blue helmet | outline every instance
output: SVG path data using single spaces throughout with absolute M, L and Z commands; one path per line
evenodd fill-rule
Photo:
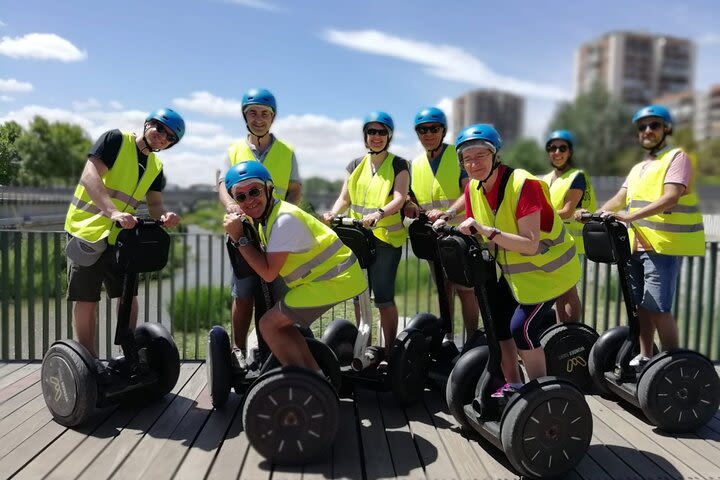
M 491 124 L 474 124 L 463 129 L 458 135 L 456 141 L 456 150 L 459 150 L 464 143 L 475 140 L 484 140 L 494 146 L 497 153 L 502 147 L 502 140 L 496 129 Z
M 658 117 L 662 118 L 665 124 L 672 124 L 673 122 L 672 117 L 669 111 L 665 106 L 661 105 L 649 105 L 638 110 L 633 117 L 632 120 L 633 123 L 637 123 L 641 119 L 649 117 Z
M 363 131 L 369 123 L 377 122 L 382 124 L 388 127 L 391 132 L 391 134 L 394 129 L 394 123 L 391 116 L 387 113 L 382 111 L 375 111 L 366 115 L 363 122 Z
M 243 161 L 230 168 L 226 173 L 225 178 L 225 186 L 229 194 L 233 186 L 245 180 L 256 178 L 260 180 L 267 185 L 268 183 L 272 184 L 272 178 L 270 173 L 264 165 L 257 161 Z
M 563 140 L 569 144 L 570 148 L 574 148 L 575 142 L 575 136 L 568 130 L 555 130 L 549 134 L 546 140 L 546 145 L 548 145 L 551 141 L 556 140 Z
M 242 99 L 242 108 L 243 113 L 247 107 L 251 105 L 260 105 L 268 107 L 272 110 L 274 114 L 277 114 L 276 101 L 274 96 L 270 91 L 260 88 L 262 89 L 252 89 L 245 94 Z
M 163 109 L 159 109 L 149 114 L 145 120 L 146 122 L 157 121 L 163 124 L 171 130 L 177 137 L 179 142 L 185 134 L 185 123 L 182 117 L 178 113 L 173 110 L 168 108 Z
M 430 107 L 422 110 L 416 114 L 414 123 L 415 127 L 422 124 L 427 123 L 439 123 L 443 125 L 443 127 L 447 128 L 447 120 L 446 116 L 444 112 L 438 108 L 434 107 Z

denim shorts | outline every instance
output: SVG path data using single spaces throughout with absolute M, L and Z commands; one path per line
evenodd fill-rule
M 374 295 L 374 302 L 377 307 L 384 307 L 394 305 L 395 287 L 395 282 L 398 268 L 402 253 L 402 247 L 393 247 L 388 244 L 382 244 L 377 241 L 376 252 L 376 261 L 369 267 L 368 272 L 371 289 Z
M 642 251 L 631 254 L 629 264 L 630 283 L 636 305 L 652 312 L 663 313 L 670 313 L 672 309 L 681 263 L 681 257 Z

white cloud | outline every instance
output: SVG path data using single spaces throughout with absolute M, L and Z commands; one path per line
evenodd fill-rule
M 18 38 L 4 37 L 0 40 L 0 54 L 15 58 L 27 58 L 43 60 L 58 60 L 64 62 L 69 62 L 85 60 L 88 52 L 80 50 L 69 41 L 55 34 L 41 33 L 31 33 Z
M 426 73 L 437 77 L 456 81 L 480 87 L 493 88 L 533 97 L 556 99 L 564 99 L 569 97 L 569 92 L 557 86 L 542 84 L 506 76 L 493 71 L 479 59 L 463 49 L 449 45 L 440 45 L 401 38 L 374 30 L 356 31 L 342 31 L 327 28 L 322 37 L 329 42 L 352 49 L 374 54 L 397 58 L 424 66 Z
M 33 89 L 33 84 L 26 82 L 22 82 L 15 79 L 4 79 L 0 78 L 0 92 L 31 92 Z
M 10 102 L 14 101 L 14 98 L 6 95 L 0 95 L 0 102 Z
M 242 118 L 242 107 L 240 101 L 218 97 L 206 91 L 192 92 L 190 98 L 177 98 L 173 100 L 173 104 L 184 110 L 202 113 L 207 115 L 237 117 Z
M 255 9 L 277 12 L 283 12 L 284 9 L 270 2 L 262 0 L 224 0 L 228 3 Z
M 707 33 L 697 38 L 698 44 L 703 45 L 720 45 L 720 33 Z
M 110 101 L 108 105 L 112 108 L 116 110 L 119 110 L 123 108 L 123 104 L 118 101 L 113 101 Z
M 0 28 L 7 26 L 7 24 L 0 20 Z
M 93 98 L 89 98 L 86 100 L 80 101 L 76 101 L 72 102 L 72 105 L 75 110 L 84 111 L 90 110 L 97 109 L 101 107 L 101 103 L 97 99 Z

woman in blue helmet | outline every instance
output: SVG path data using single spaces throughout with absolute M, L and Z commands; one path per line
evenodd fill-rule
M 487 241 L 502 272 L 499 282 L 488 282 L 488 295 L 492 300 L 493 318 L 496 335 L 502 354 L 501 367 L 507 383 L 494 393 L 492 397 L 502 397 L 515 391 L 521 382 L 516 362 L 519 354 L 531 380 L 546 374 L 545 355 L 539 338 L 544 326 L 543 317 L 558 297 L 579 280 L 580 268 L 572 237 L 566 234 L 563 222 L 552 207 L 546 184 L 525 171 L 501 164 L 498 157 L 502 142 L 499 134 L 491 124 L 477 124 L 466 128 L 460 132 L 456 142 L 458 157 L 471 179 L 465 189 L 466 219 L 458 227 L 462 233 L 480 235 Z
M 569 130 L 555 130 L 548 135 L 545 148 L 553 170 L 542 178 L 549 187 L 552 204 L 568 230 L 575 240 L 577 253 L 582 256 L 585 252 L 582 234 L 582 224 L 574 219 L 574 212 L 580 208 L 592 211 L 596 210 L 596 200 L 589 176 L 583 171 L 576 167 L 573 155 L 576 144 L 575 136 Z M 557 298 L 556 305 L 556 317 L 559 322 L 579 322 L 582 316 L 581 305 L 576 285 Z
M 144 200 L 152 217 L 163 220 L 166 227 L 174 227 L 181 221 L 178 215 L 165 209 L 161 192 L 165 184 L 162 164 L 156 153 L 170 148 L 179 142 L 185 134 L 185 122 L 177 112 L 167 108 L 157 110 L 149 114 L 145 120 L 142 136 L 114 129 L 103 133 L 90 149 L 86 163 L 66 217 L 65 229 L 70 235 L 66 252 L 68 256 L 68 300 L 74 302 L 73 314 L 75 334 L 81 344 L 95 355 L 96 311 L 103 282 L 111 298 L 119 298 L 122 288 L 122 280 L 113 267 L 113 246 L 119 230 L 133 228 L 137 222 L 134 214 L 140 202 Z M 135 297 L 129 326 L 134 329 L 137 318 L 137 301 Z
M 351 217 L 360 219 L 367 225 L 373 227 L 373 233 L 377 240 L 377 259 L 368 272 L 375 303 L 379 310 L 385 345 L 385 351 L 387 355 L 396 337 L 398 320 L 398 311 L 394 300 L 396 275 L 407 233 L 401 218 L 400 211 L 406 201 L 409 184 L 409 169 L 407 161 L 389 152 L 388 148 L 393 134 L 394 124 L 389 114 L 381 111 L 375 111 L 366 116 L 363 123 L 363 136 L 367 154 L 350 162 L 347 167 L 348 174 L 343 185 L 340 195 L 330 211 L 324 214 L 324 219 L 328 221 L 334 217 L 347 211 Z

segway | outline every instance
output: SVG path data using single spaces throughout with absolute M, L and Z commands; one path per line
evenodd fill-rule
M 208 334 L 207 373 L 212 403 L 215 408 L 221 408 L 227 401 L 231 389 L 243 396 L 241 412 L 244 429 L 252 446 L 265 458 L 277 465 L 303 465 L 327 454 L 333 444 L 339 424 L 339 399 L 336 391 L 340 385 L 340 370 L 334 353 L 323 343 L 313 338 L 309 330 L 301 328 L 311 352 L 324 373 L 325 379 L 316 373 L 299 367 L 281 366 L 263 339 L 258 326 L 263 314 L 275 304 L 268 284 L 259 277 L 260 285 L 255 300 L 255 329 L 258 339 L 258 346 L 247 368 L 241 368 L 233 359 L 228 332 L 221 326 L 214 326 Z M 227 248 L 234 274 L 241 278 L 256 275 L 235 247 L 231 245 L 228 238 Z M 247 220 L 244 226 L 245 234 L 256 248 L 260 248 L 257 232 Z
M 716 414 L 720 405 L 720 380 L 711 361 L 700 353 L 686 349 L 675 349 L 654 355 L 643 367 L 630 367 L 629 362 L 639 350 L 639 324 L 637 308 L 631 290 L 628 271 L 628 263 L 631 254 L 627 227 L 611 216 L 603 217 L 598 214 L 587 214 L 582 217 L 589 222 L 583 227 L 583 238 L 588 259 L 601 263 L 613 263 L 617 265 L 629 325 L 615 327 L 602 334 L 590 351 L 589 370 L 596 387 L 604 394 L 612 394 L 641 409 L 650 422 L 661 429 L 670 432 L 691 432 L 704 425 Z
M 359 296 L 359 309 L 360 313 L 359 326 L 345 319 L 335 319 L 326 327 L 321 340 L 334 351 L 340 363 L 344 385 L 349 387 L 355 384 L 378 390 L 390 390 L 399 403 L 408 404 L 419 400 L 425 387 L 428 363 L 429 362 L 424 333 L 416 328 L 406 328 L 398 334 L 392 346 L 390 356 L 387 360 L 387 370 L 378 368 L 383 359 L 384 348 L 370 345 L 372 322 L 372 312 L 370 300 L 370 287 Z M 362 269 L 366 270 L 375 260 L 375 236 L 359 220 L 346 217 L 337 217 L 329 223 L 339 237 L 353 252 L 357 258 Z
M 589 362 L 590 350 L 600 336 L 591 326 L 578 322 L 555 323 L 555 310 L 549 310 L 552 314 L 552 324 L 540 335 L 540 342 L 543 347 L 546 359 L 547 374 L 563 378 L 572 382 L 579 388 L 585 392 L 591 392 L 593 381 L 589 371 Z
M 132 229 L 122 229 L 118 236 L 115 247 L 115 265 L 123 274 L 123 288 L 120 300 L 114 344 L 121 347 L 123 355 L 110 360 L 107 367 L 95 359 L 91 353 L 78 342 L 71 340 L 60 340 L 53 343 L 44 356 L 41 369 L 42 391 L 47 406 L 56 422 L 69 427 L 81 425 L 94 413 L 95 409 L 122 402 L 148 401 L 162 397 L 173 389 L 179 376 L 180 363 L 178 350 L 169 332 L 164 326 L 154 323 L 143 323 L 132 332 L 129 325 L 133 297 L 137 287 L 139 273 L 161 270 L 167 262 L 170 238 L 157 220 L 138 219 L 136 226 Z
M 501 353 L 494 329 L 490 296 L 497 283 L 494 260 L 485 246 L 474 237 L 462 235 L 455 227 L 443 226 L 437 230 L 448 235 L 439 240 L 440 257 L 448 279 L 458 284 L 474 287 L 482 314 L 488 345 L 473 348 L 458 359 L 448 379 L 446 391 L 446 398 L 450 412 L 463 428 L 477 432 L 496 447 L 503 451 L 514 468 L 522 475 L 539 478 L 558 475 L 573 469 L 584 456 L 590 443 L 593 429 L 592 415 L 581 391 L 570 381 L 556 377 L 541 377 L 525 384 L 509 397 L 493 398 L 491 394 L 505 383 L 501 368 Z

